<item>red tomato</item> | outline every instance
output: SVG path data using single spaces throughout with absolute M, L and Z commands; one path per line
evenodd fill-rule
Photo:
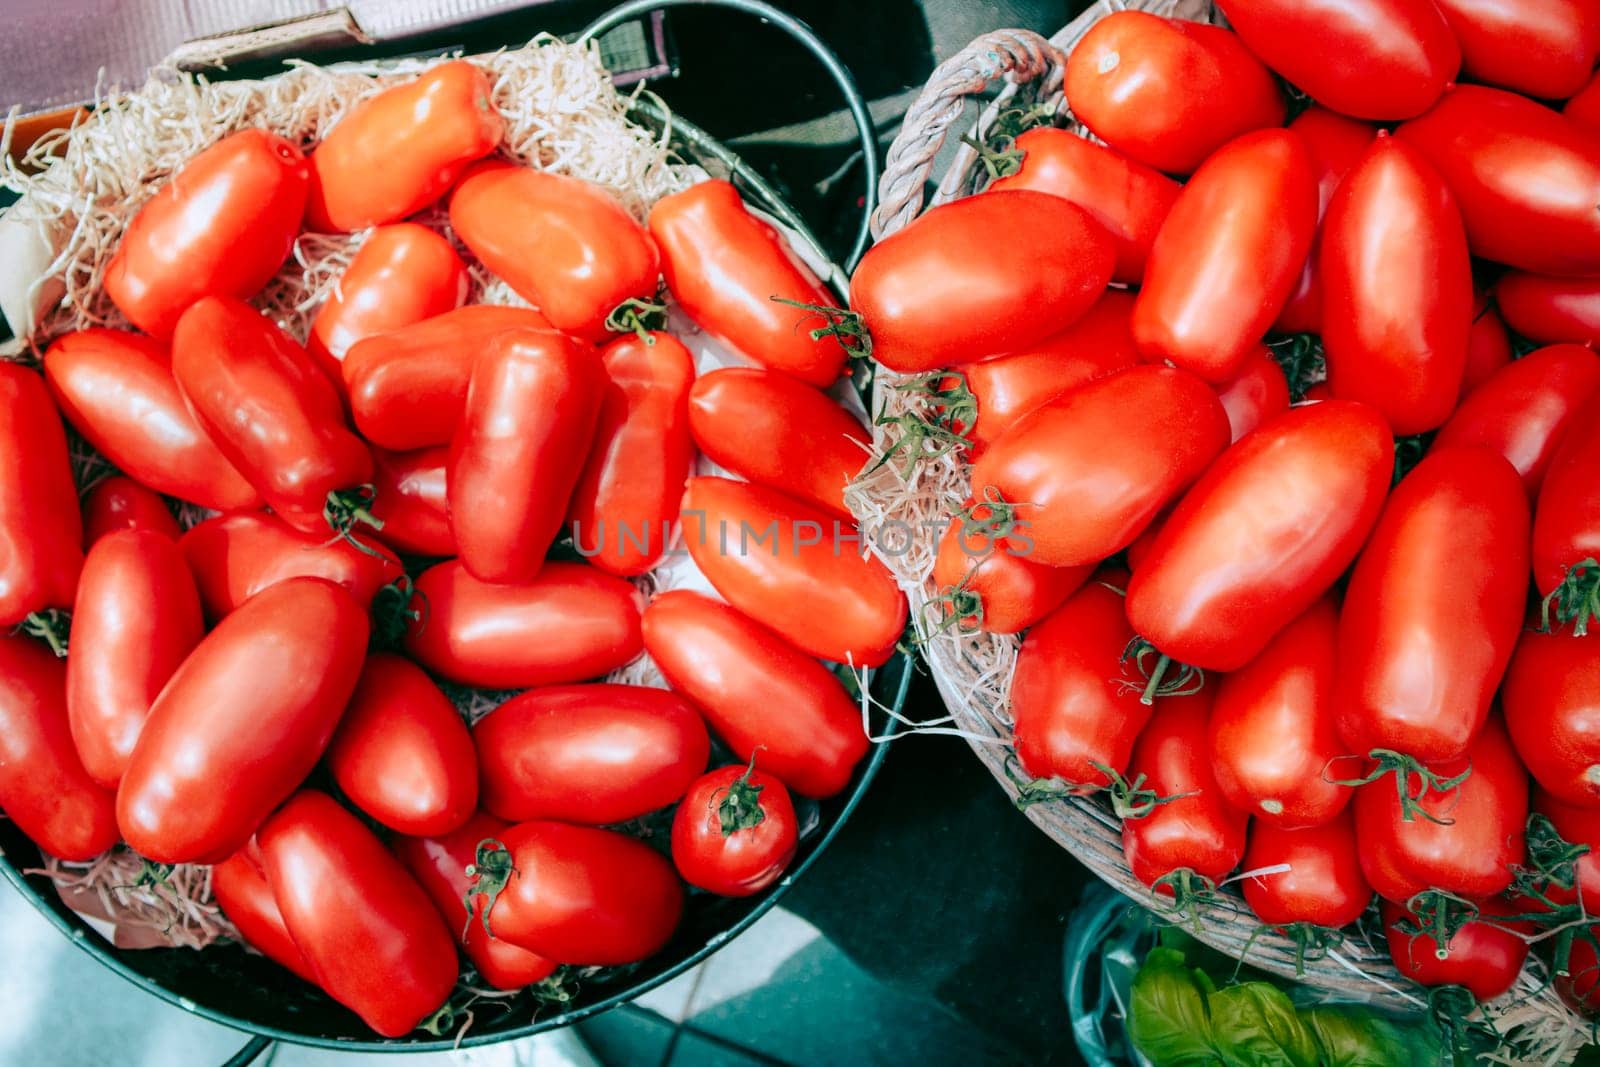
M 136 327 L 160 339 L 170 338 L 184 310 L 202 298 L 219 296 L 243 299 L 253 296 L 282 267 L 298 234 L 308 195 L 309 167 L 300 150 L 289 141 L 263 129 L 247 129 L 221 139 L 187 162 L 143 205 L 126 228 L 103 278 L 105 292 Z
M 111 848 L 119 839 L 113 794 L 97 785 L 84 768 L 72 742 L 65 696 L 66 665 L 40 643 L 25 637 L 0 635 L 0 810 L 48 855 L 67 861 L 90 860 Z
M 269 506 L 291 525 L 310 533 L 326 533 L 330 522 L 323 514 L 335 498 L 372 481 L 372 459 L 366 444 L 347 429 L 337 389 L 302 348 L 250 305 L 230 298 L 206 297 L 185 312 L 174 334 L 172 364 L 178 387 L 203 430 L 215 441 L 222 454 L 259 490 Z
M 342 384 L 341 363 L 349 347 L 364 338 L 402 328 L 460 307 L 468 295 L 468 270 L 447 239 L 415 223 L 400 223 L 376 228 L 357 251 L 313 321 L 305 347 L 336 383 Z
M 1210 724 L 1210 753 L 1217 782 L 1229 804 L 1254 816 L 1258 825 L 1291 829 L 1322 825 L 1337 816 L 1350 800 L 1351 787 L 1334 784 L 1329 766 L 1346 751 L 1338 735 L 1334 697 L 1338 607 L 1332 597 L 1324 597 L 1277 634 L 1257 657 L 1240 669 L 1216 679 L 1216 702 Z
M 1071 50 L 1065 76 L 1065 95 L 1072 113 L 1097 136 L 1136 161 L 1166 172 L 1188 174 L 1223 143 L 1249 131 L 1283 124 L 1285 101 L 1269 73 L 1229 30 L 1186 20 L 1169 19 L 1138 11 L 1114 11 L 1099 19 Z
M 1586 937 L 1578 937 L 1571 944 L 1566 975 L 1554 975 L 1553 985 L 1562 998 L 1576 1010 L 1592 1017 L 1600 1010 L 1600 996 L 1596 995 L 1600 988 L 1600 957 L 1592 940 L 1600 936 L 1600 927 L 1590 926 Z
M 752 360 L 821 388 L 839 379 L 847 355 L 838 338 L 829 332 L 813 337 L 811 328 L 821 322 L 814 313 L 793 306 L 829 307 L 837 302 L 779 232 L 747 211 L 735 187 L 727 181 L 710 180 L 659 200 L 650 210 L 648 227 L 660 250 L 665 283 L 684 312 L 708 333 Z
M 1451 89 L 1429 113 L 1398 128 L 1396 137 L 1422 151 L 1454 193 L 1473 253 L 1523 270 L 1564 275 L 1600 274 L 1600 214 L 1594 207 L 1600 200 L 1600 134 L 1583 128 L 1542 105 L 1516 94 L 1481 86 L 1465 85 Z
M 721 896 L 744 897 L 762 891 L 778 880 L 795 856 L 798 840 L 797 818 L 787 789 L 777 778 L 742 765 L 719 767 L 696 780 L 677 809 L 671 831 L 672 858 L 680 875 L 690 884 Z
M 1123 849 L 1132 874 L 1148 887 L 1183 868 L 1216 884 L 1237 866 L 1245 851 L 1249 815 L 1228 805 L 1213 777 L 1206 741 L 1207 723 L 1212 701 L 1207 689 L 1192 694 L 1162 698 L 1135 745 L 1129 762 L 1128 777 L 1145 776 L 1145 786 L 1161 797 L 1173 798 L 1142 817 L 1123 820 L 1122 832 Z
M 1407 795 L 1425 812 L 1407 821 L 1394 783 L 1386 777 L 1358 788 L 1352 801 L 1363 870 L 1370 884 L 1386 900 L 1401 903 L 1428 889 L 1438 889 L 1476 900 L 1499 894 L 1512 883 L 1512 866 L 1524 860 L 1528 797 L 1527 777 L 1497 716 L 1488 720 L 1464 756 L 1428 767 L 1442 780 L 1471 771 L 1452 792 L 1427 791 L 1415 778 L 1407 784 Z
M 1371 143 L 1375 132 L 1371 124 L 1352 119 L 1314 104 L 1288 125 L 1302 140 L 1308 149 L 1318 179 L 1319 227 L 1298 282 L 1273 325 L 1273 331 L 1280 333 L 1320 333 L 1322 326 L 1322 287 L 1319 264 L 1321 240 L 1320 220 L 1325 216 L 1336 189 Z
M 241 848 L 265 817 L 299 786 L 323 752 L 354 689 L 366 651 L 369 625 L 361 608 L 342 588 L 319 578 L 293 578 L 270 587 L 228 616 L 193 650 L 157 698 L 133 752 L 117 794 L 117 820 L 127 843 L 142 855 L 163 863 L 214 862 Z
M 425 891 L 361 821 L 324 793 L 303 789 L 267 820 L 258 835 L 263 867 L 285 925 L 327 994 L 354 1011 L 374 1030 L 385 1037 L 403 1037 L 444 1003 L 456 983 L 458 965 L 454 941 Z
M 1600 422 L 1600 393 L 1595 393 L 1571 418 L 1569 427 L 1556 444 L 1535 507 L 1532 544 L 1532 558 L 1535 582 L 1541 594 L 1549 595 L 1568 580 L 1579 589 L 1572 598 L 1574 610 L 1563 613 L 1563 618 L 1577 623 L 1580 635 L 1585 630 L 1586 614 L 1600 620 L 1600 568 L 1584 567 L 1584 561 L 1600 557 L 1600 481 L 1594 474 L 1600 467 L 1600 436 L 1592 431 Z
M 1220 0 L 1218 6 L 1249 49 L 1295 86 L 1327 108 L 1361 119 L 1388 120 L 1409 118 L 1429 109 L 1459 72 L 1462 52 L 1444 17 L 1430 0 Z
M 408 452 L 392 452 L 374 447 L 374 498 L 370 511 L 382 524 L 382 538 L 400 552 L 422 556 L 443 557 L 456 555 L 456 547 L 449 523 L 447 493 L 448 446 L 437 446 Z
M 875 244 L 862 259 L 851 280 L 850 304 L 862 317 L 871 335 L 873 358 L 896 372 L 915 373 L 1000 355 L 1039 343 L 1081 317 L 1105 290 L 1114 263 L 1114 243 L 1109 232 L 1086 211 L 1058 197 L 1029 190 L 986 192 L 933 208 L 901 230 Z
M 1578 345 L 1558 344 L 1533 352 L 1502 369 L 1465 400 L 1435 438 L 1434 449 L 1460 445 L 1480 445 L 1500 453 L 1518 470 L 1530 495 L 1536 497 L 1555 448 L 1582 403 L 1600 388 L 1600 361 L 1591 350 Z
M 1133 334 L 1144 358 L 1152 362 L 1166 360 L 1218 384 L 1237 376 L 1293 291 L 1307 258 L 1317 223 L 1319 182 L 1308 151 L 1298 135 L 1282 130 L 1261 130 L 1230 142 L 1205 161 L 1183 190 L 1156 239 L 1132 318 Z
M 369 657 L 326 755 L 327 765 L 344 796 L 382 825 L 405 834 L 430 837 L 458 829 L 476 809 L 479 791 L 479 765 L 468 730 L 455 706 L 421 668 L 399 656 L 380 652 Z
M 1496 300 L 1506 324 L 1524 336 L 1543 342 L 1575 342 L 1592 346 L 1600 343 L 1600 278 L 1569 278 L 1512 271 L 1502 276 L 1495 289 Z
M 472 577 L 458 560 L 449 560 L 426 570 L 416 580 L 423 616 L 405 637 L 406 651 L 431 672 L 463 685 L 499 689 L 554 685 L 600 677 L 636 658 L 642 647 L 639 628 L 640 596 L 632 584 L 588 566 L 562 562 L 547 563 L 532 581 L 516 585 L 491 585 Z
M 1507 726 L 1522 761 L 1539 784 L 1562 803 L 1600 808 L 1600 642 L 1559 632 L 1544 633 L 1529 629 L 1520 636 L 1500 693 Z
M 1440 958 L 1437 942 L 1431 935 L 1402 933 L 1397 926 L 1402 922 L 1415 919 L 1401 905 L 1385 901 L 1381 908 L 1390 957 L 1400 973 L 1424 986 L 1458 985 L 1466 987 L 1479 1002 L 1491 1000 L 1509 991 L 1515 983 L 1529 952 L 1529 943 L 1524 935 L 1495 923 L 1480 921 L 1468 922 L 1448 940 L 1445 959 Z M 1509 904 L 1502 898 L 1487 902 L 1485 909 L 1489 915 L 1509 911 Z
M 1480 293 L 1475 299 L 1475 316 L 1469 335 L 1461 395 L 1463 399 L 1513 359 L 1510 341 L 1505 324 L 1501 317 L 1489 303 L 1486 296 Z
M 515 945 L 489 935 L 481 918 L 486 906 L 483 895 L 472 891 L 472 878 L 465 870 L 475 863 L 480 842 L 499 839 L 510 824 L 484 812 L 474 813 L 466 824 L 451 833 L 430 838 L 396 837 L 390 847 L 431 898 L 448 927 L 455 932 L 469 960 L 488 984 L 502 990 L 518 990 L 551 976 L 557 965 Z M 470 915 L 466 901 L 472 898 Z
M 1236 442 L 1243 436 L 1288 410 L 1290 405 L 1289 387 L 1284 371 L 1272 354 L 1262 345 L 1259 358 L 1247 358 L 1243 370 L 1235 377 L 1215 389 L 1228 418 L 1232 441 Z
M 510 872 L 504 890 L 491 905 L 488 918 L 492 934 L 558 962 L 577 965 L 619 965 L 642 960 L 663 948 L 676 928 L 682 912 L 683 892 L 669 861 L 644 842 L 613 831 L 536 820 L 511 827 L 500 838 L 509 853 Z
M 655 298 L 661 258 L 652 237 L 609 192 L 588 181 L 494 160 L 475 165 L 461 178 L 450 198 L 451 229 L 487 268 L 540 310 L 559 331 L 596 343 L 621 324 L 614 314 L 627 311 L 630 303 Z
M 262 868 L 259 848 L 253 838 L 251 842 L 212 868 L 211 887 L 217 904 L 239 931 L 245 943 L 306 981 L 316 985 L 317 979 L 309 963 L 289 933 Z
M 1532 791 L 1532 809 L 1546 817 L 1561 839 L 1571 844 L 1586 845 L 1590 849 L 1573 863 L 1572 886 L 1562 886 L 1551 882 L 1545 886 L 1544 893 L 1557 907 L 1582 901 L 1591 915 L 1600 899 L 1600 810 L 1588 804 L 1582 806 L 1567 804 L 1551 795 L 1536 785 Z
M 1427 761 L 1456 759 L 1466 751 L 1486 717 L 1522 626 L 1526 599 L 1529 522 L 1526 496 L 1513 468 L 1501 457 L 1483 448 L 1453 448 L 1433 451 L 1395 488 L 1350 578 L 1342 609 L 1339 634 L 1340 734 L 1353 752 L 1390 749 Z
M 1104 572 L 1067 599 L 1060 607 L 1027 631 L 1019 653 L 1010 694 L 1015 750 L 1024 771 L 1034 778 L 1055 778 L 1088 792 L 1111 784 L 1103 767 L 1119 774 L 1126 772 L 1135 741 L 1149 719 L 1153 707 L 1140 702 L 1142 684 L 1135 684 L 1123 663 L 1124 652 L 1134 636 L 1125 619 L 1122 594 L 1112 585 L 1125 585 L 1125 575 Z
M 1600 44 L 1600 14 L 1588 0 L 1435 0 L 1459 42 L 1462 55 L 1462 73 L 1472 79 L 1541 99 L 1564 99 L 1583 89 L 1594 69 Z
M 361 340 L 347 349 L 342 369 L 355 425 L 372 444 L 400 452 L 449 443 L 461 416 L 473 367 L 491 339 L 512 329 L 549 329 L 549 322 L 538 311 L 524 308 L 472 304 L 398 330 Z
M 975 454 L 990 445 L 1025 415 L 1075 387 L 1134 365 L 1139 360 L 1130 327 L 1134 296 L 1123 289 L 1109 289 L 1083 316 L 1061 331 L 1032 346 L 996 358 L 957 367 L 977 404 L 976 423 L 967 431 Z
M 1250 871 L 1287 864 L 1287 871 L 1243 878 L 1241 888 L 1249 907 L 1264 924 L 1281 925 L 1302 922 L 1338 930 L 1360 918 L 1374 895 L 1361 870 L 1353 819 L 1348 812 L 1342 812 L 1331 821 L 1313 827 L 1289 829 L 1257 821 L 1252 827 L 1242 866 Z
M 476 578 L 497 583 L 525 583 L 537 574 L 551 545 L 557 537 L 582 468 L 578 461 L 590 448 L 606 384 L 600 362 L 576 342 L 552 331 L 521 330 L 498 336 L 477 362 L 447 463 L 447 494 L 452 532 L 462 562 Z
M 713 371 L 696 381 L 689 393 L 688 422 L 696 446 L 715 463 L 750 481 L 772 487 L 848 521 L 854 519 L 844 500 L 844 487 L 857 476 L 869 457 L 870 435 L 857 418 L 831 397 L 783 374 L 750 368 L 726 368 Z
M 1084 209 L 1112 235 L 1116 254 L 1112 280 L 1132 284 L 1140 283 L 1153 239 L 1181 189 L 1178 183 L 1154 169 L 1138 163 L 1105 146 L 1058 128 L 1035 128 L 1016 137 L 1013 147 L 1024 154 L 1017 172 L 992 183 L 990 190 L 1027 189 L 1062 197 Z
M 39 374 L 15 362 L 0 362 L 0 469 L 7 475 L 0 479 L 0 627 L 9 628 L 44 609 L 71 609 L 83 560 L 81 515 L 64 429 Z
M 171 509 L 161 495 L 126 476 L 112 475 L 99 480 L 84 495 L 82 503 L 83 541 L 86 550 L 103 537 L 121 530 L 147 530 L 177 540 L 181 532 Z
M 1324 288 L 1322 330 L 1330 390 L 1335 397 L 1366 402 L 1384 415 L 1396 435 L 1410 435 L 1434 429 L 1448 418 L 1460 394 L 1473 308 L 1471 267 L 1461 218 L 1448 188 L 1416 149 L 1382 132 L 1340 185 L 1324 219 L 1320 266 Z
M 1600 131 L 1600 73 L 1589 80 L 1585 86 L 1568 100 L 1562 110 L 1564 115 L 1573 122 L 1587 129 Z
M 706 767 L 710 741 L 698 712 L 684 699 L 666 690 L 636 686 L 604 684 L 551 687 L 517 695 L 480 720 L 471 731 L 482 770 L 484 808 L 507 820 L 549 819 L 591 825 L 618 824 L 674 804 Z
M 372 551 L 366 551 L 343 540 L 303 533 L 268 513 L 240 513 L 213 517 L 194 526 L 177 542 L 194 576 L 207 618 L 220 621 L 262 590 L 294 577 L 321 577 L 344 587 L 365 611 L 379 590 L 404 575 L 404 569 L 394 554 L 363 533 L 362 542 Z
M 1053 611 L 1090 576 L 1094 566 L 1054 567 L 1042 565 L 1030 559 L 1031 544 L 1025 535 L 1014 541 L 989 529 L 967 530 L 962 518 L 955 519 L 940 538 L 932 576 L 947 619 L 964 629 L 995 633 L 1018 633 Z M 970 500 L 966 504 L 975 523 L 993 522 L 992 507 Z
M 879 666 L 890 657 L 906 626 L 907 602 L 889 572 L 876 557 L 859 553 L 859 537 L 854 528 L 771 488 L 714 477 L 690 478 L 684 498 L 685 538 L 690 556 L 712 585 L 732 605 L 811 655 L 860 668 Z M 829 620 L 824 628 L 817 625 L 819 618 Z
M 68 334 L 55 341 L 44 355 L 45 375 L 65 417 L 97 450 L 119 468 L 153 490 L 220 511 L 259 508 L 263 499 L 194 419 L 174 381 L 169 353 L 162 344 L 134 333 L 96 328 Z
M 1371 409 L 1356 403 L 1329 400 L 1294 408 L 1229 449 L 1178 504 L 1129 584 L 1127 610 L 1132 627 L 1174 659 L 1207 669 L 1235 671 L 1257 656 L 1273 636 L 1321 597 L 1353 561 L 1376 521 L 1392 476 L 1393 444 L 1383 420 Z
M 667 548 L 695 451 L 690 436 L 689 396 L 695 373 L 693 356 L 676 338 L 664 333 L 651 333 L 648 340 L 632 336 L 613 341 L 599 353 L 605 376 L 594 439 L 568 508 L 574 544 L 593 564 L 613 574 L 632 576 L 651 570 Z
M 123 530 L 102 539 L 88 553 L 75 601 L 67 682 L 67 706 L 73 739 L 86 771 L 100 785 L 111 790 L 119 783 L 152 704 L 177 668 L 205 634 L 200 599 L 183 555 L 171 539 L 154 531 Z
M 831 671 L 731 607 L 686 589 L 657 594 L 643 615 L 645 647 L 669 683 L 698 707 L 714 732 L 743 761 L 755 756 L 759 769 L 779 777 L 791 789 L 808 797 L 829 797 L 842 791 L 870 745 L 863 730 L 861 710 Z
M 1096 563 L 1129 544 L 1170 500 L 1194 481 L 1229 442 L 1227 415 L 1213 391 L 1196 376 L 1169 367 L 1139 366 L 1086 384 L 1053 400 L 1024 417 L 983 453 L 972 470 L 974 494 L 986 496 L 991 488 L 1014 507 L 1020 529 L 1033 543 L 1030 559 L 1049 566 L 1074 566 Z M 1139 419 L 1129 419 L 1131 410 L 1143 413 Z
M 401 219 L 438 200 L 472 162 L 493 152 L 501 142 L 505 123 L 492 101 L 492 86 L 486 73 L 467 61 L 457 60 L 437 65 L 421 75 L 387 89 L 356 104 L 327 132 L 309 157 L 311 184 L 306 210 L 306 226 L 317 231 L 352 231 Z

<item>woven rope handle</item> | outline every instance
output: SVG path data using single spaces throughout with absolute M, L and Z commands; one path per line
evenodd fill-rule
M 951 126 L 961 119 L 967 98 L 984 91 L 1001 77 L 1015 84 L 1043 79 L 1042 91 L 1052 93 L 1063 81 L 1066 56 L 1040 34 L 1020 29 L 1004 29 L 983 35 L 938 67 L 906 115 L 901 129 L 888 150 L 884 172 L 879 185 L 879 205 L 872 217 L 872 234 L 877 240 L 900 229 L 916 217 L 922 208 L 926 183 Z

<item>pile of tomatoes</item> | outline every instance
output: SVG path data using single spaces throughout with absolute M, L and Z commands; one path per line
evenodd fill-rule
M 915 415 L 923 456 L 959 451 L 970 459 L 972 494 L 941 535 L 933 577 L 944 627 L 1022 636 L 1008 707 L 1027 800 L 1104 792 L 1120 816 L 1127 867 L 1175 906 L 1211 895 L 1235 872 L 1259 921 L 1322 947 L 1380 897 L 1395 965 L 1424 984 L 1464 984 L 1481 1000 L 1507 991 L 1543 926 L 1576 1001 L 1597 986 L 1591 908 L 1600 904 L 1600 701 L 1600 360 L 1590 348 L 1600 337 L 1600 12 L 1584 2 L 1481 3 L 1458 0 L 1218 0 L 1233 29 L 1124 10 L 1103 16 L 1073 48 L 1065 73 L 1065 105 L 1096 140 L 1045 126 L 987 144 L 981 160 L 996 178 L 979 194 L 932 209 L 870 250 L 852 280 L 852 306 Z
M 752 895 L 778 880 L 798 848 L 794 795 L 820 799 L 843 791 L 868 747 L 856 698 L 825 661 L 868 669 L 887 660 L 904 628 L 905 601 L 883 567 L 863 554 L 842 491 L 861 464 L 867 431 L 827 393 L 846 365 L 838 339 L 797 327 L 810 313 L 771 298 L 826 305 L 820 281 L 727 182 L 709 181 L 658 201 L 643 226 L 600 187 L 497 157 L 505 130 L 483 71 L 451 60 L 366 98 L 308 151 L 262 128 L 231 133 L 187 163 L 133 216 L 104 274 L 105 292 L 134 329 L 93 328 L 52 339 L 38 368 L 0 364 L 0 625 L 20 630 L 0 639 L 0 808 L 49 856 L 82 861 L 122 846 L 156 864 L 212 864 L 215 899 L 248 943 L 355 1011 L 378 1034 L 402 1036 L 447 1002 L 465 956 L 485 983 L 509 991 L 543 980 L 559 966 L 625 965 L 657 953 L 675 933 L 688 885 L 720 895 Z M 248 303 L 280 270 L 303 231 L 367 234 L 302 344 Z M 667 293 L 698 326 L 752 362 L 699 375 L 688 347 L 653 324 Z M 645 597 L 682 508 L 688 556 L 719 597 L 682 589 Z M 119 472 L 78 496 L 63 420 Z M 516 291 L 527 306 L 465 306 L 472 258 Z M 440 683 L 475 690 L 522 690 L 470 725 Z M 595 682 L 648 653 L 671 689 Z M 407 218 L 443 202 L 455 240 Z M 181 531 L 167 497 L 214 513 Z M 641 833 L 641 819 L 677 806 L 669 835 Z M 739 478 L 691 475 L 697 451 Z

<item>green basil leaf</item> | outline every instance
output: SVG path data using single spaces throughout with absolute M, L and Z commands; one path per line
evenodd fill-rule
M 1318 1067 L 1317 1045 L 1310 1030 L 1301 1020 L 1289 998 L 1279 989 L 1266 983 L 1250 982 L 1219 990 L 1208 998 L 1213 1044 L 1224 1061 L 1232 1067 Z
M 1150 954 L 1133 983 L 1129 1014 L 1129 1033 L 1136 1048 L 1157 1067 L 1215 1067 L 1224 1062 L 1212 1047 L 1210 1022 L 1207 1015 L 1205 989 L 1197 980 L 1201 974 L 1186 967 L 1182 951 L 1157 947 Z
M 1344 1005 L 1328 1005 L 1308 1008 L 1302 1011 L 1302 1016 L 1314 1035 L 1325 1067 L 1385 1067 L 1399 1063 L 1429 1064 L 1439 1062 L 1440 1040 L 1437 1027 L 1428 1019 L 1402 1022 L 1361 1007 Z

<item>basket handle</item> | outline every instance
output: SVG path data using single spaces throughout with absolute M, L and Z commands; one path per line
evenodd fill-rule
M 1037 32 L 1021 29 L 1002 29 L 982 35 L 939 66 L 908 111 L 901 129 L 890 146 L 879 187 L 878 206 L 871 219 L 872 236 L 879 239 L 902 228 L 915 218 L 922 208 L 926 183 L 951 126 L 961 118 L 967 98 L 985 90 L 1002 77 L 1014 85 L 1040 79 L 1042 94 L 1057 92 L 1065 76 L 1066 55 Z

